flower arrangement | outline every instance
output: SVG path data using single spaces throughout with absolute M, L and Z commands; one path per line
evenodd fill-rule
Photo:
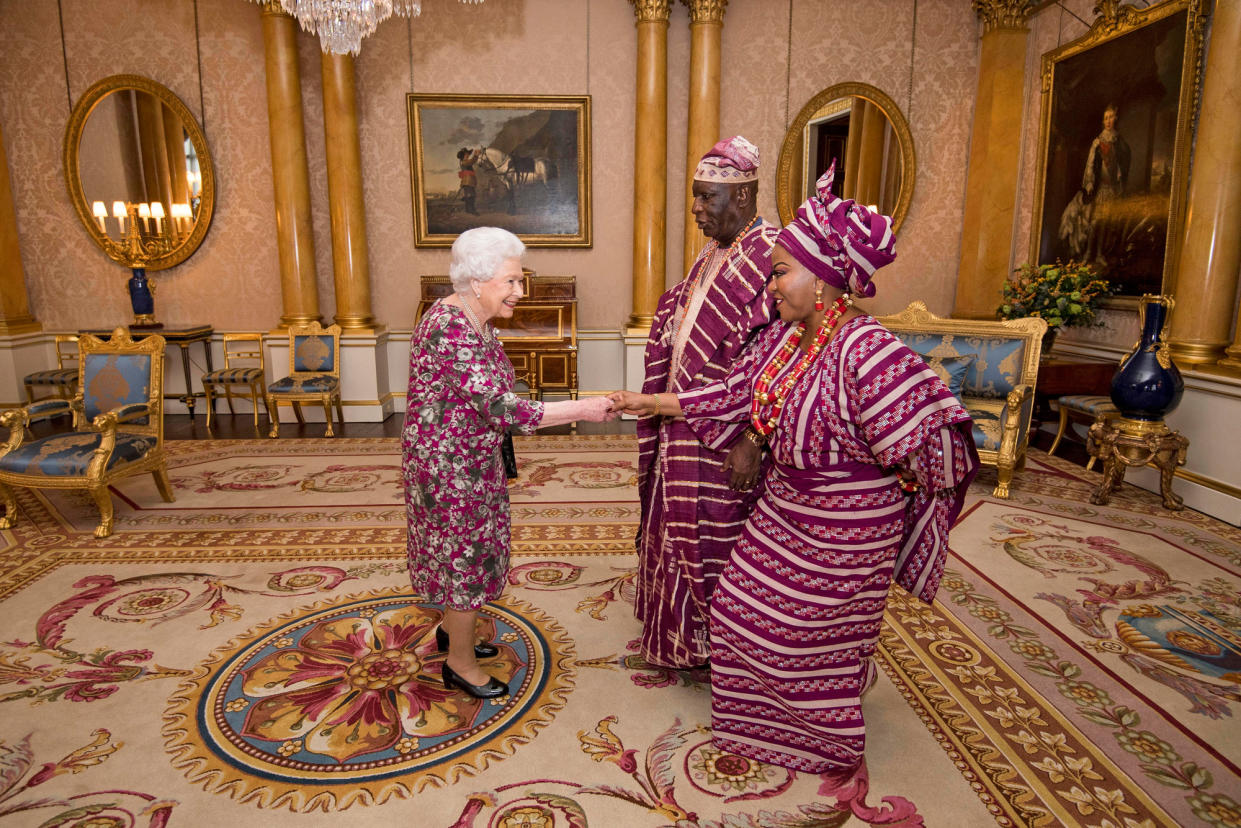
M 1003 302 L 997 309 L 997 317 L 1001 319 L 1014 319 L 1032 316 L 1044 318 L 1051 333 L 1063 327 L 1099 325 L 1095 315 L 1100 301 L 1111 294 L 1110 284 L 1100 277 L 1092 265 L 1070 261 L 1066 264 L 1058 261 L 1054 264 L 1032 265 L 1026 263 L 1013 272 L 1018 276 L 1006 281 L 1003 287 Z

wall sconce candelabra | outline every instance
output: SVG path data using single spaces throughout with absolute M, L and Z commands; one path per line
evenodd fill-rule
M 166 255 L 184 241 L 193 228 L 194 217 L 189 203 L 172 203 L 166 213 L 163 203 L 158 201 L 136 203 L 117 200 L 112 203 L 111 218 L 117 222 L 119 241 L 113 239 L 109 234 L 107 205 L 102 201 L 93 201 L 92 213 L 102 234 L 101 246 L 109 258 L 131 269 L 131 277 L 128 281 L 128 288 L 135 319 L 130 327 L 152 329 L 164 327 L 154 319 L 153 285 L 146 275 L 146 267 L 152 260 Z

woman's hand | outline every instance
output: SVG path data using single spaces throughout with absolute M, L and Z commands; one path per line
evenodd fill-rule
M 612 400 L 607 396 L 592 396 L 578 401 L 582 406 L 578 419 L 598 423 L 609 422 L 619 417 L 619 412 L 614 411 Z
M 722 467 L 725 473 L 731 472 L 730 488 L 735 491 L 745 491 L 752 488 L 757 481 L 761 464 L 761 450 L 757 444 L 743 436 L 735 442 L 725 459 Z
M 655 404 L 656 395 L 642 394 L 623 390 L 615 391 L 608 395 L 614 411 L 641 416 L 649 416 L 655 413 Z

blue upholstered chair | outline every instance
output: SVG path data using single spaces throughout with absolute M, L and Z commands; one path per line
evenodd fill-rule
M 0 502 L 4 509 L 0 528 L 11 528 L 16 519 L 17 503 L 13 488 L 87 489 L 100 509 L 101 519 L 94 533 L 98 539 L 110 535 L 113 525 L 113 507 L 108 487 L 119 478 L 150 471 L 165 502 L 175 500 L 167 474 L 163 444 L 163 365 L 165 340 L 156 334 L 134 343 L 126 330 L 118 327 L 107 341 L 88 334 L 79 339 L 78 395 L 72 400 L 49 399 L 0 414 L 0 424 L 9 430 L 8 440 L 0 449 Z M 26 442 L 27 427 L 30 423 L 72 412 L 73 431 Z
M 270 385 L 267 392 L 267 407 L 271 425 L 269 437 L 278 438 L 279 420 L 279 402 L 291 403 L 298 422 L 304 423 L 301 407 L 301 402 L 318 402 L 322 404 L 325 416 L 327 437 L 334 437 L 330 405 L 334 401 L 342 429 L 344 424 L 340 390 L 340 327 L 336 324 L 324 329 L 317 321 L 305 326 L 291 325 L 289 331 L 290 375 Z
M 207 414 L 207 429 L 212 427 L 214 400 L 222 392 L 227 402 L 230 414 L 234 413 L 233 398 L 238 397 L 250 400 L 253 408 L 254 426 L 258 428 L 258 410 L 261 399 L 266 404 L 265 391 L 265 367 L 261 333 L 239 333 L 223 335 L 224 368 L 204 373 L 202 378 Z
M 900 314 L 878 318 L 911 349 L 920 354 L 953 391 L 973 419 L 973 434 L 981 462 L 997 467 L 997 483 L 992 495 L 1008 499 L 1014 474 L 1024 467 L 1034 403 L 1034 393 L 1046 321 L 1036 318 L 999 321 L 941 318 L 931 313 L 922 301 L 915 301 Z
M 68 400 L 74 397 L 77 385 L 78 375 L 77 361 L 78 357 L 78 334 L 59 334 L 54 337 L 56 352 L 57 368 L 29 373 L 23 378 L 29 403 L 36 402 L 35 388 L 39 386 L 52 387 L 55 397 Z

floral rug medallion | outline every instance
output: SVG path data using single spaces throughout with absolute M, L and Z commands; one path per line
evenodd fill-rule
M 394 589 L 341 597 L 296 610 L 264 623 L 215 651 L 172 696 L 165 718 L 164 736 L 175 765 L 206 789 L 269 807 L 283 805 L 299 811 L 344 809 L 353 804 L 374 804 L 459 780 L 511 755 L 562 709 L 573 684 L 573 648 L 560 626 L 529 604 L 505 597 L 480 610 L 480 634 L 497 645 L 499 654 L 481 663 L 488 673 L 508 683 L 512 693 L 495 700 L 477 699 L 442 684 L 441 669 L 446 654 L 437 651 L 434 634 L 443 613 L 436 606 L 416 603 L 410 595 Z

